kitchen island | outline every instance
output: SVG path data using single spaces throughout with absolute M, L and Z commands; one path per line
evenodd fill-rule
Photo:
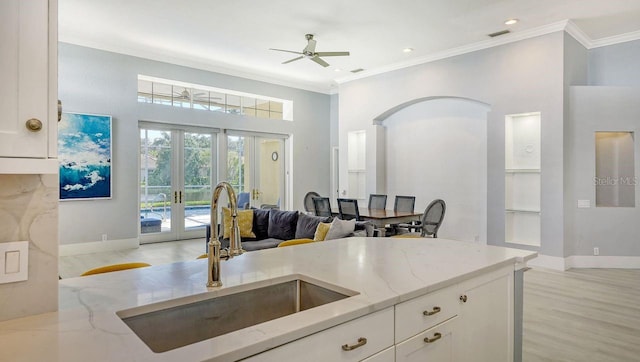
M 491 353 L 492 348 L 508 361 L 513 357 L 514 311 L 522 301 L 515 297 L 514 272 L 536 256 L 535 252 L 481 245 L 443 239 L 351 238 L 250 252 L 223 262 L 221 268 L 223 287 L 207 289 L 207 260 L 203 259 L 91 276 L 60 280 L 60 311 L 0 322 L 0 361 L 119 361 L 233 361 L 249 357 L 254 361 L 285 360 L 300 361 L 335 360 L 333 356 L 346 361 L 410 361 L 409 356 L 422 347 L 415 342 L 433 344 L 436 355 L 455 360 L 466 360 L 470 354 Z M 350 297 L 161 353 L 153 352 L 123 321 L 116 313 L 140 306 L 187 297 L 200 299 L 237 292 L 275 283 L 285 278 L 307 278 L 355 292 Z M 472 341 L 484 341 L 477 335 L 490 332 L 488 328 L 498 330 L 489 340 L 489 351 L 476 351 Z M 258 305 L 263 300 L 251 300 Z

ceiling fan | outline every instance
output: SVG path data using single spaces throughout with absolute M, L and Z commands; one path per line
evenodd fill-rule
M 191 94 L 187 88 L 185 88 L 180 92 L 174 90 L 173 92 L 174 94 L 174 98 L 178 99 L 182 99 L 188 102 L 191 98 Z M 207 92 L 194 92 L 193 95 L 193 99 L 196 100 L 203 101 L 201 100 L 214 99 L 223 99 L 219 97 L 210 97 L 209 93 Z M 194 91 L 193 88 L 192 91 Z
M 291 59 L 282 63 L 285 64 L 305 58 L 309 59 L 320 65 L 324 67 L 328 67 L 330 65 L 320 57 L 335 56 L 348 56 L 351 54 L 347 51 L 335 52 L 315 52 L 316 44 L 316 40 L 313 39 L 313 34 L 306 34 L 305 37 L 308 42 L 307 46 L 301 52 L 279 49 L 270 48 L 270 50 L 292 53 L 297 54 L 301 54 L 301 56 Z

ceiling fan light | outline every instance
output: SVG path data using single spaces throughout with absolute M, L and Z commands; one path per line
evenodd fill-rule
M 336 72 L 340 72 L 343 71 L 339 68 L 335 68 L 334 71 Z

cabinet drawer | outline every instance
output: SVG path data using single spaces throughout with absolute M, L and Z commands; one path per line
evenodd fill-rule
M 396 343 L 404 340 L 420 332 L 428 329 L 458 314 L 460 305 L 455 287 L 449 287 L 399 304 L 395 306 L 396 317 L 395 322 L 395 339 Z
M 396 345 L 396 362 L 448 361 L 452 362 L 457 360 L 455 355 L 456 351 L 454 341 L 455 341 L 456 325 L 458 321 L 458 316 L 442 324 L 421 333 L 403 342 Z
M 395 347 L 390 347 L 376 354 L 361 361 L 362 362 L 394 362 L 395 360 Z
M 339 325 L 270 350 L 248 358 L 243 361 L 281 361 L 292 360 L 325 362 L 326 361 L 360 361 L 394 344 L 394 311 L 392 307 Z M 343 350 L 342 345 L 355 346 L 361 338 L 366 338 L 366 342 L 359 347 L 347 351 Z

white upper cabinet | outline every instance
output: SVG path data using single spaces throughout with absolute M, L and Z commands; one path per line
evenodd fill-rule
M 57 120 L 57 0 L 1 0 L 0 5 L 0 78 L 2 80 L 0 87 L 0 174 L 9 173 L 57 173 L 56 150 Z

